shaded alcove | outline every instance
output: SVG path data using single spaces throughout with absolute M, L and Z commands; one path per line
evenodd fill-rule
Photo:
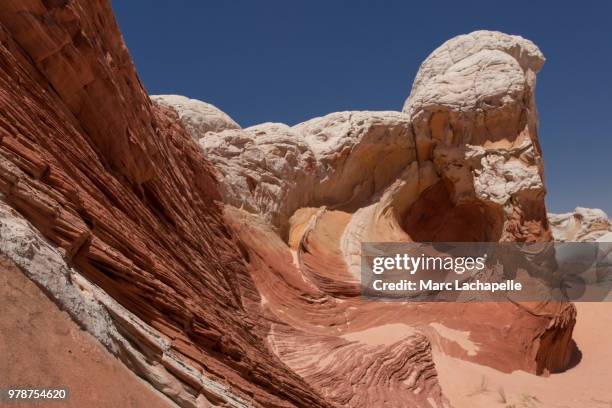
M 453 202 L 451 191 L 445 182 L 441 180 L 424 191 L 413 205 L 408 210 L 402 221 L 402 226 L 414 241 L 423 242 L 498 242 L 502 234 L 503 220 L 502 208 L 488 205 L 475 198 L 463 200 L 458 203 Z

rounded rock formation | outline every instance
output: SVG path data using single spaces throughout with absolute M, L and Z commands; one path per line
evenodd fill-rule
M 545 60 L 534 44 L 521 38 L 496 32 L 479 31 L 450 40 L 431 54 L 422 65 L 403 112 L 337 112 L 293 126 L 268 123 L 244 129 L 200 134 L 199 144 L 218 171 L 225 218 L 244 243 L 250 259 L 250 269 L 263 306 L 275 322 L 268 335 L 268 345 L 279 358 L 323 394 L 343 406 L 371 406 L 384 399 L 391 406 L 403 406 L 394 396 L 408 383 L 402 375 L 431 378 L 429 382 L 406 388 L 401 399 L 419 408 L 447 404 L 434 378 L 431 363 L 417 364 L 409 356 L 420 355 L 419 362 L 430 362 L 431 338 L 447 353 L 504 370 L 524 369 L 538 374 L 563 370 L 572 356 L 571 336 L 576 310 L 568 303 L 466 305 L 363 302 L 358 296 L 362 242 L 458 241 L 549 241 L 551 237 L 544 202 L 545 189 L 534 94 L 535 75 Z M 393 354 L 393 368 L 381 367 L 353 381 L 352 372 L 359 372 L 371 353 L 370 338 L 390 328 L 399 336 L 379 352 Z M 441 324 L 452 329 L 470 332 L 470 340 L 480 346 L 469 353 L 438 339 L 429 324 Z
M 150 95 L 151 100 L 157 104 L 169 107 L 176 111 L 182 123 L 189 134 L 197 141 L 197 137 L 208 132 L 219 132 L 226 129 L 240 129 L 240 126 L 228 115 L 211 104 L 179 95 Z

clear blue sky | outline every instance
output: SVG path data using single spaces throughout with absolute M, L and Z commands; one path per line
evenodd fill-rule
M 537 98 L 541 122 L 540 133 L 545 159 L 549 211 L 568 211 L 577 206 L 598 207 L 612 214 L 612 1 L 570 3 L 535 1 L 371 1 L 308 0 L 300 1 L 247 1 L 217 0 L 169 1 L 115 0 L 112 5 L 142 81 L 150 94 L 176 93 L 210 102 L 229 114 L 244 127 L 268 121 L 293 124 L 332 112 L 344 110 L 400 110 L 420 64 L 432 50 L 451 37 L 479 29 L 491 29 L 519 35 L 535 41 L 548 60 L 538 77 Z

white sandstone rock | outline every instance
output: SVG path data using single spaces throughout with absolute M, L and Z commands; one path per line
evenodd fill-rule
M 603 211 L 599 209 L 594 209 L 578 207 L 571 213 L 567 213 L 559 214 L 549 213 L 548 217 L 553 233 L 555 241 L 588 242 L 596 241 L 607 242 L 605 239 L 610 239 L 612 231 L 612 224 L 607 214 Z M 605 241 L 600 241 L 601 237 Z
M 218 132 L 227 129 L 240 129 L 240 126 L 228 115 L 211 104 L 195 99 L 191 99 L 184 96 L 176 95 L 153 95 L 149 97 L 156 103 L 173 108 L 177 113 L 186 129 L 193 139 L 197 141 L 201 136 L 208 132 Z
M 543 168 L 537 132 L 537 114 L 534 97 L 535 75 L 544 62 L 544 57 L 533 43 L 520 37 L 496 32 L 478 31 L 449 40 L 436 50 L 423 62 L 402 112 L 337 112 L 293 126 L 267 123 L 245 129 L 227 128 L 216 132 L 191 126 L 193 136 L 219 172 L 221 194 L 226 203 L 259 215 L 285 233 L 289 218 L 298 208 L 324 206 L 353 213 L 374 205 L 370 210 L 359 212 L 360 221 L 347 238 L 365 240 L 369 237 L 401 236 L 403 221 L 425 190 L 437 184 L 439 199 L 450 200 L 435 210 L 452 212 L 459 205 L 477 207 L 487 214 L 487 223 L 500 225 L 487 239 L 501 239 L 502 228 L 510 234 L 547 234 L 543 197 L 544 193 Z M 529 229 L 516 228 L 528 219 L 532 222 Z M 368 222 L 379 223 L 379 227 L 367 226 Z M 412 214 L 412 221 L 420 219 L 418 214 Z
M 421 65 L 413 84 L 411 95 L 406 102 L 404 111 L 410 111 L 410 107 L 415 103 L 413 94 L 421 92 L 421 88 L 428 87 L 434 78 L 453 72 L 459 72 L 467 68 L 464 60 L 478 54 L 486 62 L 488 54 L 491 61 L 498 58 L 503 65 L 504 58 L 494 55 L 500 52 L 507 54 L 515 61 L 523 72 L 531 71 L 537 73 L 541 68 L 545 60 L 543 55 L 534 43 L 519 36 L 505 34 L 500 32 L 481 30 L 452 38 L 432 52 Z M 468 65 L 468 75 L 473 75 L 474 69 Z M 482 63 L 478 63 L 474 66 L 482 67 Z
M 357 208 L 392 182 L 408 163 L 416 158 L 410 123 L 406 115 L 398 112 L 339 112 L 305 122 L 292 127 L 274 123 L 266 123 L 241 130 L 226 130 L 215 134 L 207 133 L 199 142 L 207 157 L 221 173 L 220 187 L 225 201 L 235 206 L 260 214 L 274 225 L 283 228 L 295 210 L 304 206 L 317 206 L 321 203 L 342 208 Z
M 224 200 L 228 203 L 251 212 L 263 214 L 269 222 L 278 225 L 281 219 L 288 219 L 290 208 L 297 209 L 303 201 L 307 200 L 313 189 L 315 177 L 315 156 L 302 136 L 284 124 L 266 123 L 241 130 L 226 130 L 216 134 L 210 133 L 200 139 L 199 144 L 206 153 L 207 158 L 221 173 L 219 187 Z
M 477 31 L 451 39 L 435 50 L 422 64 L 414 82 L 410 96 L 406 101 L 403 110 L 411 116 L 417 137 L 427 138 L 444 143 L 468 143 L 481 145 L 505 140 L 511 142 L 530 124 L 532 137 L 537 127 L 537 119 L 533 93 L 535 85 L 535 75 L 544 63 L 544 57 L 533 43 L 520 37 L 489 31 Z
M 410 116 L 418 146 L 428 146 L 419 150 L 419 159 L 434 160 L 437 172 L 453 186 L 449 191 L 455 204 L 475 199 L 486 205 L 503 208 L 507 214 L 512 212 L 511 207 L 521 204 L 515 198 L 529 196 L 542 200 L 544 193 L 543 168 L 537 133 L 538 122 L 534 96 L 535 75 L 544 62 L 544 57 L 533 43 L 520 37 L 489 31 L 478 31 L 451 39 L 435 50 L 422 64 L 414 82 L 411 93 L 404 106 L 404 111 Z
M 601 242 L 612 243 L 612 231 L 608 232 L 598 238 L 597 238 L 596 242 Z

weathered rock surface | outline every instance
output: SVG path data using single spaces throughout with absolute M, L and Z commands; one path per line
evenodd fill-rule
M 120 174 L 135 183 L 142 183 L 155 177 L 156 161 L 162 158 L 154 139 L 156 131 L 151 119 L 151 103 L 134 70 L 130 56 L 123 42 L 109 4 L 103 1 L 79 2 L 69 5 L 67 1 L 29 1 L 9 0 L 3 2 L 0 12 L 2 44 L 11 55 L 11 59 L 3 59 L 5 70 L 12 71 L 13 76 L 26 73 L 46 97 L 63 101 L 56 109 L 62 115 L 71 117 L 66 126 L 74 126 L 87 134 L 90 142 L 90 149 L 96 152 L 104 165 L 109 165 Z M 43 123 L 37 131 L 44 132 L 49 123 Z M 13 89 L 26 84 L 15 84 Z M 11 76 L 3 76 L 6 81 Z
M 570 242 L 574 241 L 579 242 L 588 242 L 601 240 L 605 242 L 609 242 L 609 236 L 612 232 L 612 223 L 607 214 L 603 211 L 599 209 L 594 209 L 578 207 L 571 213 L 567 213 L 559 214 L 549 213 L 548 217 L 553 233 L 555 241 Z
M 59 404 L 67 408 L 98 407 L 136 407 L 167 408 L 175 405 L 139 378 L 119 360 L 107 352 L 97 339 L 81 329 L 65 312 L 60 311 L 48 297 L 9 260 L 0 254 L 0 299 L 3 299 L 0 320 L 0 370 L 3 387 L 30 384 L 46 387 L 56 387 L 60 385 L 68 389 L 69 398 Z M 26 407 L 34 404 L 11 402 L 10 407 Z
M 544 59 L 532 42 L 495 32 L 476 32 L 447 42 L 424 62 L 403 112 L 338 112 L 294 126 L 268 123 L 244 129 L 211 105 L 177 96 L 160 96 L 152 104 L 137 78 L 107 1 L 9 1 L 0 6 L 0 195 L 0 250 L 131 369 L 180 406 L 348 407 L 441 407 L 450 406 L 437 380 L 431 348 L 505 371 L 521 369 L 539 374 L 568 367 L 576 309 L 567 303 L 425 304 L 366 302 L 358 297 L 358 264 L 361 241 L 546 241 L 551 239 L 543 198 L 545 194 L 534 97 L 535 75 Z M 444 336 L 440 327 L 468 333 L 470 348 Z
M 60 257 L 86 279 L 168 341 L 159 344 L 139 335 L 138 324 L 126 318 L 123 332 L 141 342 L 138 351 L 153 369 L 126 355 L 124 362 L 135 371 L 149 371 L 144 377 L 174 401 L 184 406 L 194 406 L 190 401 L 204 398 L 214 405 L 249 405 L 270 407 L 331 405 L 265 347 L 269 323 L 263 318 L 258 296 L 235 233 L 229 231 L 214 200 L 219 197 L 212 169 L 173 111 L 153 105 L 139 82 L 107 1 L 96 0 L 67 2 L 7 1 L 0 8 L 0 192 L 4 201 L 24 217 L 59 251 Z M 180 387 L 166 387 L 158 371 L 168 371 Z M 34 244 L 23 256 L 35 257 L 38 244 Z M 220 387 L 206 387 L 200 377 Z M 94 331 L 98 324 L 82 325 Z M 5 254 L 13 258 L 19 255 L 6 250 Z M 179 389 L 188 389 L 189 399 Z M 61 277 L 62 267 L 54 272 Z M 168 361 L 167 355 L 179 356 Z
M 571 334 L 575 319 L 574 306 L 563 303 L 462 305 L 383 304 L 357 299 L 361 242 L 383 241 L 549 241 L 552 237 L 545 211 L 543 171 L 534 94 L 535 75 L 545 61 L 536 46 L 523 38 L 492 32 L 477 32 L 451 40 L 439 48 L 423 64 L 403 112 L 338 112 L 293 126 L 266 123 L 245 129 L 193 135 L 220 174 L 222 199 L 226 203 L 225 218 L 246 244 L 252 275 L 263 305 L 282 325 L 273 327 L 268 337 L 269 345 L 279 358 L 314 386 L 323 395 L 344 406 L 377 406 L 384 400 L 391 406 L 402 406 L 404 400 L 415 406 L 443 405 L 447 403 L 437 384 L 429 352 L 432 340 L 443 352 L 506 371 L 521 369 L 537 373 L 562 370 L 568 364 L 573 350 Z M 376 333 L 386 333 L 391 326 L 395 336 L 382 349 L 394 362 L 378 371 L 368 359 L 374 352 L 368 339 Z M 478 351 L 467 350 L 431 329 L 433 323 L 467 333 Z M 361 372 L 363 362 L 371 369 L 357 380 L 352 374 Z M 404 376 L 430 379 L 416 386 Z
M 204 401 L 225 402 L 231 406 L 242 407 L 249 406 L 248 402 L 228 390 L 226 385 L 202 373 L 183 356 L 173 350 L 171 338 L 147 324 L 121 305 L 97 286 L 86 279 L 66 262 L 66 252 L 48 243 L 30 223 L 4 203 L 0 202 L 0 254 L 4 254 L 33 281 L 45 290 L 64 311 L 68 312 L 77 323 L 91 334 L 111 352 L 118 357 L 134 372 L 181 406 L 195 407 Z M 2 380 L 17 381 L 17 376 Z M 79 394 L 82 390 L 73 390 Z
M 210 104 L 197 100 L 178 95 L 151 95 L 151 100 L 158 104 L 172 107 L 177 112 L 179 117 L 185 128 L 190 135 L 202 135 L 208 132 L 219 132 L 226 129 L 240 129 L 240 127 L 231 117 L 214 106 Z
M 325 205 L 336 208 L 355 210 L 369 201 L 373 194 L 379 192 L 393 180 L 406 164 L 415 159 L 414 145 L 408 116 L 397 112 L 338 112 L 291 127 L 283 124 L 266 123 L 241 130 L 228 130 L 218 133 L 202 134 L 199 142 L 209 160 L 221 173 L 220 191 L 225 202 L 252 212 L 262 214 L 266 220 L 285 231 L 290 217 L 298 208 Z

